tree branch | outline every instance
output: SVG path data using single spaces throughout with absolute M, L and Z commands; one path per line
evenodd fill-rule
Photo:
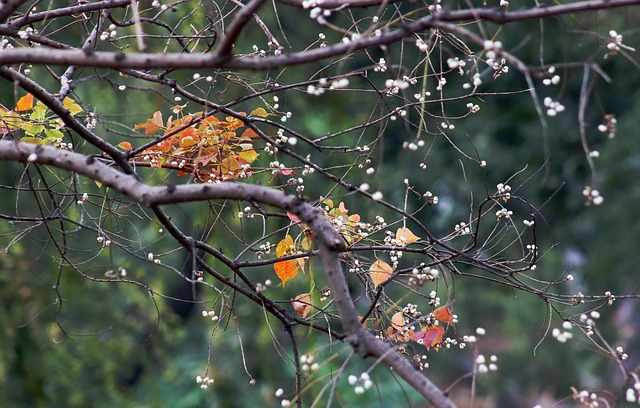
M 260 58 L 230 58 L 226 46 L 213 54 L 187 54 L 90 52 L 78 50 L 57 50 L 38 48 L 7 49 L 0 52 L 0 65 L 23 63 L 70 66 L 69 65 L 122 69 L 148 69 L 173 68 L 192 69 L 213 68 L 259 70 L 268 70 L 304 64 L 359 51 L 368 48 L 391 44 L 415 34 L 437 26 L 444 30 L 443 22 L 456 22 L 472 20 L 485 20 L 500 24 L 592 10 L 609 9 L 640 4 L 640 0 L 591 0 L 566 5 L 538 8 L 506 13 L 501 13 L 492 9 L 471 9 L 455 11 L 443 10 L 437 13 L 397 27 L 397 28 L 379 35 L 363 37 L 355 41 L 300 52 Z
M 363 357 L 374 356 L 382 360 L 427 399 L 437 407 L 455 407 L 440 389 L 396 352 L 392 346 L 377 339 L 360 324 L 341 264 L 339 253 L 345 249 L 344 239 L 332 226 L 321 211 L 298 197 L 290 195 L 278 190 L 257 185 L 236 183 L 198 184 L 160 187 L 144 184 L 137 178 L 123 173 L 91 157 L 47 146 L 41 146 L 11 141 L 0 141 L 0 160 L 49 165 L 61 169 L 77 173 L 98 181 L 126 195 L 144 206 L 154 208 L 160 205 L 187 202 L 213 200 L 244 200 L 266 204 L 286 210 L 296 215 L 311 228 L 319 245 L 319 251 L 326 277 L 342 324 L 347 334 L 350 343 Z

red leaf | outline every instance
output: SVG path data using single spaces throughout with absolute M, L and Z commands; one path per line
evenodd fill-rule
M 132 145 L 128 142 L 122 142 L 117 145 L 117 146 L 124 150 L 129 151 L 133 150 Z
M 428 349 L 440 343 L 442 340 L 444 332 L 444 328 L 439 325 L 431 327 L 426 327 L 421 331 L 417 332 L 412 335 L 412 339 L 416 342 L 422 341 L 422 344 Z
M 287 211 L 287 214 L 288 218 L 294 222 L 299 222 L 302 220 L 299 217 L 292 213 Z

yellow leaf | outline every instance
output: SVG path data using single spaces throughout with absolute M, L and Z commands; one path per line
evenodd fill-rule
M 420 238 L 413 234 L 409 229 L 405 227 L 402 227 L 397 230 L 396 235 L 396 240 L 405 244 L 409 244 L 417 241 L 421 239 Z
M 266 117 L 271 115 L 263 108 L 261 107 L 254 110 L 250 113 L 250 116 L 255 116 Z
M 312 310 L 311 301 L 310 295 L 307 293 L 303 293 L 296 296 L 291 302 L 295 312 L 305 317 Z
M 27 136 L 26 137 L 22 137 L 20 140 L 21 142 L 39 145 L 43 144 L 43 139 L 35 137 L 31 137 Z
M 245 150 L 238 153 L 238 156 L 249 164 L 253 163 L 257 158 L 260 155 L 254 151 L 256 150 L 250 149 L 249 150 Z
M 370 277 L 375 287 L 386 281 L 392 276 L 393 270 L 391 266 L 385 262 L 381 260 L 377 260 L 371 265 L 370 270 Z
M 282 261 L 274 263 L 274 269 L 277 276 L 281 279 L 283 286 L 287 283 L 286 282 L 293 278 L 297 275 L 298 271 L 297 263 L 292 260 L 286 260 Z
M 288 235 L 278 243 L 276 249 L 276 256 L 279 258 L 283 256 L 293 254 L 295 251 L 295 247 L 293 239 L 290 235 Z
M 221 163 L 223 176 L 229 175 L 229 174 L 234 172 L 240 169 L 241 167 L 240 165 L 234 156 L 230 156 L 225 158 L 221 161 Z
M 34 98 L 32 94 L 29 93 L 19 99 L 16 105 L 16 111 L 22 111 L 31 110 L 33 107 Z
M 197 144 L 198 142 L 191 136 L 185 136 L 180 139 L 179 144 L 181 148 L 187 148 Z
M 0 126 L 0 130 L 6 129 L 11 130 L 20 128 L 23 121 L 19 114 L 13 111 L 0 111 L 1 120 Z
M 63 101 L 63 106 L 72 114 L 70 115 L 75 115 L 83 111 L 82 107 L 79 105 L 72 99 L 68 97 L 65 97 Z

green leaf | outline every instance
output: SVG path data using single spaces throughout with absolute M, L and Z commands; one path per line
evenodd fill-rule
M 54 142 L 55 140 L 60 139 L 64 137 L 64 134 L 60 131 L 56 129 L 49 128 L 45 128 L 44 132 L 47 137 L 45 141 L 47 144 L 50 143 Z M 49 139 L 53 139 L 52 141 L 48 142 Z

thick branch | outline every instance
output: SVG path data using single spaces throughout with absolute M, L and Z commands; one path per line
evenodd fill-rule
M 25 3 L 25 0 L 2 0 L 0 3 L 1 6 L 0 11 L 0 22 L 3 22 L 9 18 L 13 13 L 18 8 Z
M 413 3 L 413 0 L 323 0 L 319 6 L 324 9 L 343 8 L 360 8 L 376 6 L 383 6 L 389 4 L 402 2 Z M 302 8 L 303 6 L 303 0 L 279 0 L 280 3 Z
M 607 9 L 640 4 L 640 0 L 592 0 L 583 2 L 504 13 L 491 9 L 472 9 L 455 11 L 443 10 L 436 14 L 424 17 L 416 21 L 402 25 L 393 30 L 374 36 L 363 37 L 356 41 L 311 50 L 261 58 L 230 58 L 228 53 L 224 52 L 226 47 L 216 54 L 185 54 L 89 52 L 77 50 L 27 49 L 11 49 L 0 51 L 0 65 L 23 63 L 70 66 L 70 65 L 125 69 L 148 69 L 173 68 L 192 69 L 213 68 L 263 70 L 276 69 L 288 66 L 299 65 L 347 54 L 373 47 L 395 43 L 416 33 L 422 32 L 436 26 L 444 29 L 442 22 L 456 22 L 472 20 L 486 20 L 500 24 L 591 10 Z
M 104 1 L 89 3 L 82 3 L 72 6 L 28 14 L 18 18 L 0 27 L 3 29 L 7 26 L 14 28 L 19 28 L 25 25 L 31 24 L 35 22 L 46 20 L 52 20 L 60 17 L 67 16 L 76 15 L 89 12 L 106 9 L 125 7 L 130 4 L 130 0 L 104 0 Z M 22 1 L 17 2 L 22 3 Z
M 345 249 L 344 238 L 334 230 L 321 211 L 299 198 L 271 188 L 251 184 L 229 183 L 170 186 L 148 186 L 132 175 L 127 175 L 93 158 L 47 146 L 41 146 L 11 141 L 0 141 L 0 160 L 49 165 L 61 169 L 81 174 L 123 193 L 144 206 L 153 207 L 164 204 L 211 200 L 245 200 L 266 204 L 290 211 L 310 226 L 319 244 L 321 258 L 326 276 L 343 326 L 348 335 L 350 344 L 364 357 L 375 356 L 383 361 L 426 398 L 437 407 L 454 407 L 453 403 L 445 396 L 443 392 L 396 352 L 393 347 L 377 339 L 360 325 L 340 261 L 339 253 Z

